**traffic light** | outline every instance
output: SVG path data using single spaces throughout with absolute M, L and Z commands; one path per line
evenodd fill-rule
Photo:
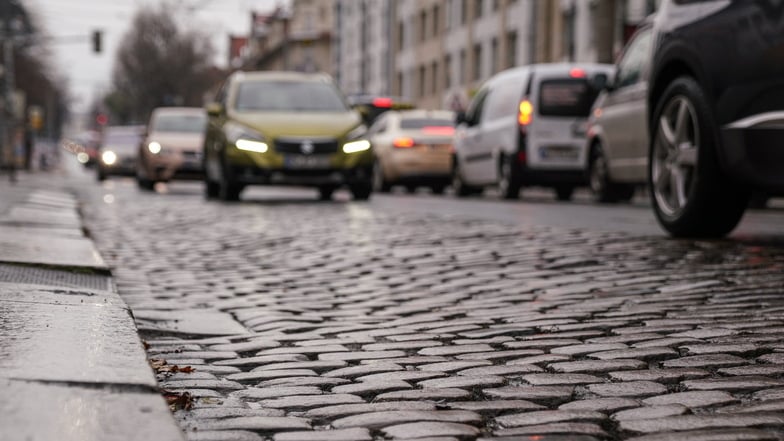
M 102 31 L 98 30 L 94 30 L 92 34 L 92 38 L 93 52 L 96 53 L 101 53 L 102 39 Z

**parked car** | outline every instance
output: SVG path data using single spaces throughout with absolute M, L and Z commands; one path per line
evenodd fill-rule
M 99 159 L 98 148 L 99 150 L 101 136 L 99 132 L 91 130 L 79 133 L 76 138 L 73 148 L 77 158 L 77 161 L 87 167 L 93 167 L 98 163 Z
M 420 186 L 429 186 L 433 193 L 441 194 L 450 183 L 452 163 L 454 126 L 454 113 L 447 111 L 410 110 L 385 112 L 367 132 L 376 156 L 376 163 L 374 169 L 374 187 L 376 191 L 388 192 L 393 185 L 404 185 L 409 192 L 413 192 Z
M 206 112 L 201 108 L 167 107 L 155 109 L 152 114 L 147 129 L 145 138 L 139 147 L 136 175 L 139 187 L 145 189 L 152 189 L 156 182 L 165 182 L 175 179 L 203 179 L 203 162 L 201 156 L 207 120 Z
M 636 188 L 647 184 L 647 154 L 649 139 L 647 98 L 651 59 L 653 24 L 652 19 L 644 22 L 629 42 L 619 58 L 615 72 L 597 99 L 589 118 L 587 131 L 589 184 L 597 202 L 617 202 L 630 200 L 634 195 Z
M 321 199 L 330 199 L 335 190 L 345 185 L 357 200 L 367 200 L 372 193 L 372 170 L 374 159 L 370 143 L 364 136 L 366 131 L 359 114 L 350 108 L 330 77 L 322 74 L 307 74 L 292 72 L 239 72 L 231 75 L 219 92 L 215 103 L 208 106 L 209 121 L 204 147 L 205 169 L 205 189 L 207 197 L 219 197 L 224 200 L 237 200 L 246 185 L 298 185 L 318 188 Z
M 644 30 L 631 42 L 619 64 L 615 82 L 611 83 L 611 94 L 631 93 L 635 86 L 623 84 L 626 65 L 650 65 L 649 74 L 640 73 L 645 82 L 644 106 L 637 105 L 646 116 L 648 138 L 647 142 L 628 142 L 621 158 L 603 149 L 612 182 L 648 182 L 654 213 L 663 228 L 675 237 L 721 237 L 732 231 L 741 219 L 753 191 L 769 195 L 784 195 L 784 87 L 784 59 L 777 54 L 784 45 L 784 11 L 763 0 L 711 2 L 688 2 L 664 0 L 649 30 Z M 644 47 L 640 39 L 648 39 L 650 48 L 635 55 L 635 45 Z M 632 132 L 626 124 L 623 131 L 618 131 L 615 136 L 622 137 Z M 607 108 L 601 105 L 598 110 L 604 119 L 607 114 Z M 605 124 L 602 131 L 609 132 L 610 128 Z
M 136 171 L 137 153 L 138 147 L 142 139 L 144 128 L 143 126 L 111 126 L 104 129 L 100 146 L 98 150 L 97 172 L 96 176 L 99 181 L 103 181 L 108 177 L 113 175 L 126 176 L 134 176 Z
M 585 125 L 592 105 L 599 91 L 594 85 L 593 76 L 610 74 L 614 66 L 602 64 L 538 64 L 503 71 L 486 82 L 473 98 L 466 113 L 458 115 L 452 184 L 458 196 L 465 196 L 479 191 L 486 186 L 497 186 L 503 198 L 516 199 L 523 185 L 554 187 L 558 200 L 569 200 L 576 186 L 586 185 L 585 168 L 587 153 L 585 145 Z

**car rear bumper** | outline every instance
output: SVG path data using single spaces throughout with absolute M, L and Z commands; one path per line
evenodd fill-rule
M 725 170 L 733 179 L 756 188 L 779 194 L 784 194 L 784 112 L 771 112 L 765 114 L 753 116 L 726 126 L 722 130 L 722 139 L 720 155 L 721 162 Z
M 540 185 L 544 186 L 565 185 L 570 185 L 579 186 L 587 184 L 587 178 L 585 170 L 569 169 L 540 169 L 523 166 L 520 174 L 521 184 L 526 185 Z
M 425 179 L 450 179 L 452 168 L 452 154 L 448 151 L 431 152 L 403 151 L 395 151 L 385 158 L 386 162 L 383 167 L 390 180 L 397 181 Z
M 186 156 L 179 154 L 172 154 L 168 155 L 146 155 L 144 163 L 146 173 L 152 180 L 161 181 L 167 181 L 175 179 L 190 180 L 195 180 L 203 178 L 203 164 L 199 155 L 192 155 Z

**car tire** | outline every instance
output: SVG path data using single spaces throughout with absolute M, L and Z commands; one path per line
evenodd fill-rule
M 433 185 L 435 186 L 431 186 L 431 192 L 436 195 L 443 195 L 445 191 L 445 186 L 443 185 Z
M 374 163 L 373 170 L 373 181 L 374 191 L 385 193 L 389 193 L 391 190 L 391 185 L 384 175 L 383 169 L 379 160 Z
M 331 200 L 336 189 L 335 187 L 329 186 L 326 186 L 322 187 L 318 187 L 319 199 L 319 200 L 324 201 L 329 201 Z
M 101 182 L 107 179 L 107 175 L 102 171 L 99 168 L 96 174 L 96 180 L 100 182 Z
M 155 182 L 148 179 L 147 179 L 137 176 L 136 181 L 137 181 L 137 185 L 139 189 L 147 191 L 151 191 L 154 190 Z
M 365 201 L 369 199 L 372 192 L 372 183 L 369 182 L 365 183 L 361 183 L 350 185 L 349 189 L 352 194 L 354 200 Z
M 223 201 L 229 202 L 238 201 L 243 188 L 242 184 L 235 181 L 230 170 L 229 169 L 224 160 L 221 165 L 222 174 L 220 178 L 220 182 L 218 192 L 218 198 Z
M 407 185 L 406 184 L 405 189 L 408 194 L 415 194 L 418 188 L 416 185 Z
M 734 182 L 721 172 L 717 155 L 720 141 L 717 126 L 706 98 L 698 83 L 692 77 L 684 76 L 676 79 L 667 87 L 656 104 L 651 125 L 652 131 L 651 145 L 649 151 L 649 185 L 652 204 L 657 219 L 662 227 L 674 237 L 720 238 L 732 231 L 739 222 L 748 204 L 750 193 L 748 189 Z
M 521 188 L 520 179 L 520 173 L 519 168 L 513 158 L 508 155 L 501 155 L 498 163 L 499 171 L 498 187 L 500 195 L 504 199 L 511 200 L 518 199 Z
M 208 180 L 205 180 L 204 185 L 204 192 L 205 198 L 210 199 L 214 199 L 220 196 L 220 184 L 216 182 Z
M 767 208 L 771 196 L 766 193 L 762 192 L 754 192 L 750 197 L 748 208 L 755 209 L 763 209 Z
M 624 184 L 613 182 L 609 174 L 609 169 L 607 163 L 607 159 L 601 144 L 597 141 L 591 146 L 588 175 L 589 186 L 594 196 L 594 201 L 602 203 L 615 203 L 621 201 L 628 201 L 632 199 L 635 191 L 635 186 L 630 184 Z
M 555 187 L 556 197 L 558 201 L 571 201 L 575 188 L 570 185 L 563 185 Z

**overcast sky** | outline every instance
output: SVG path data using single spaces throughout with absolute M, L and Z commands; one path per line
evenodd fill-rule
M 75 112 L 85 111 L 94 99 L 101 96 L 109 89 L 116 50 L 123 36 L 127 32 L 134 14 L 140 8 L 149 7 L 165 2 L 163 0 L 22 0 L 23 4 L 37 17 L 43 30 L 55 39 L 50 47 L 55 56 L 53 64 L 59 73 L 67 79 Z M 193 10 L 192 17 L 186 20 L 192 27 L 210 32 L 217 55 L 216 64 L 226 66 L 228 35 L 244 35 L 249 32 L 251 11 L 265 12 L 271 10 L 278 4 L 287 4 L 287 0 L 170 0 L 170 4 L 186 6 L 177 10 L 184 11 L 189 7 Z M 89 35 L 96 29 L 103 30 L 103 53 L 93 54 Z M 84 36 L 83 42 L 70 40 L 57 43 L 57 37 Z

